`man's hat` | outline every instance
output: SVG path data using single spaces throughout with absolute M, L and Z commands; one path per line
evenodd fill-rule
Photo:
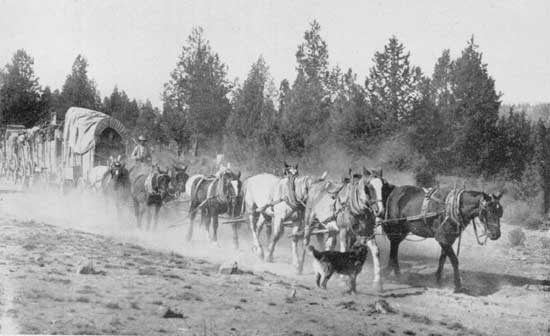
M 142 135 L 141 134 L 138 138 L 138 141 L 147 141 L 147 139 Z

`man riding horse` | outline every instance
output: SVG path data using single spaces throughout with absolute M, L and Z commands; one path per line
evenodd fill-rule
M 142 134 L 138 138 L 138 143 L 135 147 L 131 155 L 133 159 L 139 162 L 151 162 L 151 153 L 149 148 L 146 144 L 147 140 Z

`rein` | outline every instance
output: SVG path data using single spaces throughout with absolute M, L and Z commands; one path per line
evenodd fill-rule
M 481 236 L 483 236 L 485 237 L 484 241 L 482 243 L 479 238 L 480 236 L 481 235 L 478 235 L 477 227 L 475 219 L 472 219 L 472 221 L 476 238 L 478 244 L 482 246 L 486 244 L 488 237 L 488 235 L 486 233 Z

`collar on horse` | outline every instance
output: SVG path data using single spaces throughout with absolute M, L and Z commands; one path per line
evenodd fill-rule
M 442 221 L 441 226 L 448 220 L 453 221 L 457 225 L 459 232 L 459 240 L 457 250 L 457 257 L 460 252 L 460 247 L 462 232 L 466 228 L 467 224 L 467 219 L 464 218 L 460 210 L 460 201 L 465 189 L 453 189 L 447 196 L 445 200 L 445 206 L 446 204 L 445 212 L 446 218 Z M 475 218 L 471 218 L 473 225 L 477 243 L 484 246 L 487 240 L 487 234 L 484 241 L 480 241 L 476 223 Z M 481 221 L 481 213 L 483 210 L 483 206 L 480 202 L 478 212 L 478 216 Z
M 362 201 L 360 197 L 361 192 L 361 188 L 365 188 L 357 180 L 356 181 L 350 182 L 345 183 L 339 191 L 336 200 L 337 200 L 336 205 L 337 211 L 348 207 L 354 216 L 359 216 L 363 215 L 367 211 L 373 212 L 371 205 L 373 203 L 368 200 Z
M 460 232 L 460 234 L 467 224 L 464 219 L 461 213 L 460 208 L 460 203 L 462 195 L 466 189 L 453 189 L 447 196 L 445 199 L 445 219 L 442 224 L 447 220 L 451 220 L 453 222 L 457 225 Z
M 144 182 L 146 191 L 150 194 L 160 194 L 158 181 L 160 177 L 165 176 L 169 176 L 167 175 L 169 174 L 161 172 L 153 171 L 149 173 Z
M 294 210 L 303 208 L 305 207 L 304 202 L 303 202 L 297 198 L 296 191 L 296 176 L 294 175 L 290 175 L 287 179 L 287 195 L 285 195 L 284 199 L 287 204 Z

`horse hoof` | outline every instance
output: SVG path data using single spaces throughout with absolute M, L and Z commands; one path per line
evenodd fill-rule
M 265 262 L 269 263 L 273 263 L 274 262 L 273 257 L 274 256 L 268 256 L 264 258 Z

